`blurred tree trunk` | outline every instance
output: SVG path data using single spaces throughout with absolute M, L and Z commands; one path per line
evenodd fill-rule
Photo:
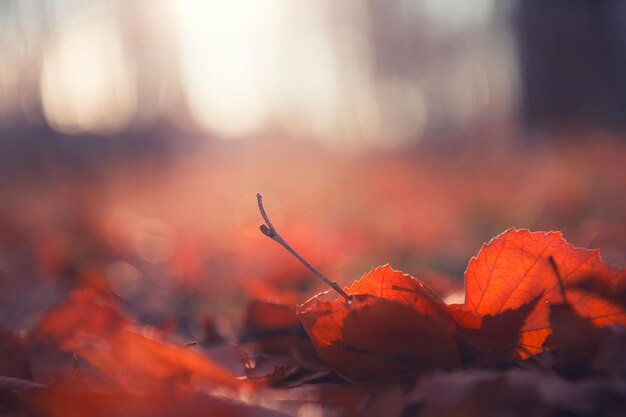
M 522 112 L 524 121 L 529 128 L 541 130 L 559 128 L 590 127 L 626 131 L 626 2 L 622 0 L 519 0 L 515 12 L 515 28 L 519 47 L 522 88 Z

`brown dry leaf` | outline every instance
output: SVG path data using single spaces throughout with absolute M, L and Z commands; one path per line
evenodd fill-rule
M 481 315 L 464 309 L 464 305 L 450 305 L 449 310 L 457 325 L 456 333 L 459 337 L 461 354 L 465 365 L 491 365 L 510 362 L 518 358 L 517 350 L 520 331 L 529 315 L 536 307 L 539 296 L 532 301 L 523 305 L 518 308 L 505 311 L 496 315 Z
M 566 377 L 575 378 L 588 375 L 596 356 L 609 337 L 609 332 L 604 328 L 599 328 L 595 326 L 587 319 L 580 317 L 569 304 L 550 306 L 550 321 L 552 332 L 543 345 L 553 351 L 553 368 Z

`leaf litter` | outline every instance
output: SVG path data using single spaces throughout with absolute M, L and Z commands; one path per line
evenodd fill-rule
M 176 340 L 164 329 L 143 325 L 122 309 L 112 293 L 87 285 L 71 292 L 65 301 L 49 310 L 27 334 L 4 332 L 0 349 L 16 357 L 2 363 L 0 379 L 0 413 L 41 416 L 169 415 L 276 416 L 286 415 L 407 416 L 461 415 L 474 416 L 525 415 L 620 415 L 626 408 L 626 306 L 623 295 L 626 287 L 626 270 L 607 266 L 596 251 L 573 247 L 559 233 L 510 229 L 490 240 L 469 263 L 465 275 L 465 303 L 448 304 L 424 282 L 387 265 L 374 268 L 348 287 L 337 289 L 335 281 L 324 280 L 338 294 L 334 300 L 328 290 L 296 306 L 279 300 L 258 299 L 250 301 L 241 333 L 232 338 L 222 334 L 214 338 L 240 359 L 240 365 L 227 364 L 212 348 Z M 272 238 L 278 233 L 267 225 L 264 234 Z

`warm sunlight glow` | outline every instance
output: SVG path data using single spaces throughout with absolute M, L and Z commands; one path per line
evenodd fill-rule
M 41 97 L 45 117 L 53 128 L 65 133 L 113 133 L 125 128 L 135 113 L 136 107 L 136 96 L 135 85 L 121 38 L 115 22 L 109 15 L 98 10 L 91 10 L 67 21 L 47 45 L 41 74 Z
M 268 0 L 261 2 L 249 2 L 244 0 L 195 2 L 191 0 L 174 0 L 169 4 L 178 29 L 182 84 L 191 113 L 199 124 L 222 137 L 229 138 L 254 133 L 267 124 L 276 123 L 284 128 L 325 133 L 332 125 L 337 103 L 338 87 L 336 54 L 323 15 L 325 9 L 314 4 L 279 0 Z
M 192 0 L 172 0 L 171 6 L 179 34 L 182 84 L 193 116 L 203 126 L 228 136 L 237 136 L 253 131 L 267 115 L 263 78 L 273 63 L 273 50 L 272 40 L 279 38 L 274 31 L 280 30 L 281 12 L 284 8 L 284 1 L 278 0 L 251 2 L 242 0 L 197 2 Z

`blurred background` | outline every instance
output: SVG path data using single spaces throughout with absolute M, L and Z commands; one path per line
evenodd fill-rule
M 271 298 L 291 305 L 303 301 L 322 288 L 293 258 L 257 231 L 260 220 L 254 193 L 263 192 L 269 214 L 284 237 L 311 262 L 342 284 L 349 284 L 371 268 L 388 262 L 449 292 L 460 284 L 466 264 L 487 240 L 510 227 L 563 231 L 567 240 L 578 246 L 601 248 L 605 261 L 626 267 L 626 146 L 626 4 L 619 1 L 372 0 L 360 1 L 226 0 L 1 0 L 0 13 L 0 327 L 16 330 L 31 327 L 38 315 L 76 286 L 97 285 L 115 292 L 142 321 L 160 326 L 173 317 L 183 334 L 201 339 L 213 317 L 224 317 L 219 326 L 238 326 L 245 303 L 252 298 Z

